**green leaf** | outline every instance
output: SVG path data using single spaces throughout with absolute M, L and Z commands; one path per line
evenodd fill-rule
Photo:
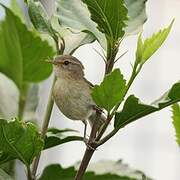
M 91 38 L 95 39 L 95 36 L 102 46 L 102 47 L 106 48 L 106 39 L 103 33 L 99 32 L 100 31 L 96 28 L 97 26 L 97 24 L 91 20 L 90 16 L 91 16 L 87 7 L 82 1 L 72 0 L 57 0 L 57 15 L 59 19 L 60 25 L 61 27 L 65 27 L 66 28 L 71 29 L 72 32 L 77 33 L 84 32 L 88 33 L 91 37 Z M 61 33 L 61 29 L 57 31 L 60 33 Z
M 127 27 L 125 29 L 125 34 L 126 36 L 139 33 L 140 32 L 142 32 L 143 25 L 146 21 L 147 20 L 146 9 L 146 4 L 147 0 L 125 0 L 125 4 L 128 10 L 128 16 Z
M 8 174 L 1 169 L 0 170 L 0 180 L 13 180 Z
M 6 153 L 5 153 L 1 151 L 0 152 L 0 165 L 4 165 L 4 163 L 12 162 L 10 161 L 15 159 L 15 158 Z
M 170 90 L 164 95 L 159 99 L 152 104 L 151 105 L 147 105 L 140 102 L 138 98 L 137 98 L 133 95 L 129 96 L 125 102 L 124 106 L 122 110 L 122 111 L 116 113 L 114 125 L 115 129 L 119 129 L 124 127 L 126 125 L 133 122 L 138 119 L 154 112 L 158 111 L 175 103 L 180 101 L 180 82 L 174 84 Z
M 16 15 L 14 15 L 12 11 L 1 4 L 4 8 L 6 13 L 5 21 L 4 19 L 0 24 L 0 55 L 1 53 L 0 60 L 0 72 L 4 73 L 7 76 L 14 81 L 18 88 L 21 88 L 23 82 L 37 82 L 41 81 L 45 79 L 50 75 L 52 71 L 52 67 L 45 63 L 43 63 L 43 60 L 54 55 L 54 51 L 48 44 L 46 41 L 43 41 L 36 35 L 31 31 L 30 32 L 27 28 Z
M 73 31 L 71 27 L 72 26 L 68 27 L 61 22 L 60 21 L 61 25 L 59 25 L 59 20 L 57 16 L 52 16 L 51 21 L 53 27 L 63 39 L 65 43 L 65 45 L 64 54 L 68 54 L 72 55 L 75 51 L 77 49 L 81 46 L 94 42 L 96 40 L 95 36 L 91 33 L 86 31 L 87 32 L 83 32 L 79 30 L 78 31 L 73 29 Z M 67 22 L 69 22 L 68 19 L 68 17 L 66 17 Z M 67 4 L 70 1 L 66 1 Z
M 18 0 L 11 0 L 10 7 L 10 8 L 14 14 L 20 18 L 23 23 L 25 22 L 24 16 L 22 11 L 17 1 Z
M 67 143 L 73 141 L 83 141 L 83 138 L 79 136 L 69 136 L 65 135 L 65 133 L 70 132 L 75 132 L 74 130 L 68 129 L 61 130 L 54 128 L 50 128 L 46 134 L 45 141 L 44 149 L 46 149 L 62 144 Z
M 28 3 L 28 10 L 31 21 L 36 29 L 41 32 L 47 33 L 55 39 L 59 39 L 58 38 L 56 34 L 56 32 L 53 28 L 51 24 L 50 20 L 46 11 L 41 3 L 42 2 L 37 1 L 36 3 L 34 0 L 29 0 Z
M 11 159 L 18 159 L 22 161 L 26 166 L 29 166 L 32 162 L 33 158 L 42 150 L 43 146 L 43 141 L 40 137 L 40 135 L 37 130 L 35 126 L 31 123 L 25 123 L 16 119 L 13 120 L 8 122 L 8 121 L 1 119 L 0 120 L 0 164 L 5 162 Z
M 138 38 L 137 44 L 136 57 L 136 61 L 137 63 L 141 63 L 142 59 L 143 49 L 143 40 L 142 42 L 141 33 L 140 36 Z
M 57 180 L 61 179 L 66 180 L 70 180 L 74 179 L 76 172 L 76 171 L 74 167 L 70 167 L 65 169 L 61 167 L 61 166 L 57 164 L 52 164 L 54 165 L 50 165 L 45 168 L 42 175 L 39 180 Z M 100 175 L 96 175 L 95 173 L 91 172 L 87 172 L 84 176 L 83 180 L 135 180 L 135 178 L 131 178 L 126 176 L 120 176 L 108 173 Z
M 87 44 L 94 42 L 95 38 L 92 34 L 88 33 L 81 32 L 79 33 L 74 33 L 67 30 L 67 31 L 64 37 L 66 47 L 65 45 L 64 55 L 65 54 L 73 54 L 79 47 L 84 45 Z
M 108 111 L 110 111 L 117 103 L 121 101 L 124 96 L 124 95 L 126 88 L 126 82 L 123 78 L 123 76 L 120 71 L 119 69 L 115 69 L 112 73 L 106 76 L 104 80 L 100 85 L 96 85 L 93 90 L 92 95 L 93 99 L 98 106 L 104 108 Z
M 147 39 L 143 42 L 140 34 L 138 41 L 136 55 L 136 61 L 140 63 L 140 64 L 144 64 L 155 52 L 159 49 L 164 42 L 168 36 L 173 24 L 174 20 L 173 20 L 170 25 L 166 28 L 162 30 L 161 29 L 158 33 L 151 35 L 153 36 Z
M 173 117 L 172 115 L 173 120 L 173 124 L 176 131 L 176 137 L 177 139 L 176 140 L 179 146 L 180 146 L 180 105 L 177 103 L 172 106 Z
M 128 12 L 127 9 L 124 4 L 124 0 L 115 0 L 111 1 L 103 0 L 83 0 L 84 4 L 85 2 L 91 14 L 91 19 L 95 22 L 96 22 L 98 26 L 97 27 L 100 31 L 106 35 L 106 39 L 107 38 L 114 42 L 115 41 L 116 41 L 120 38 L 122 38 L 125 32 L 124 32 L 123 28 L 126 26 L 125 21 L 127 21 L 128 20 L 127 15 Z

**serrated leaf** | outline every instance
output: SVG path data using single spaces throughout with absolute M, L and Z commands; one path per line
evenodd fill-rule
M 59 19 L 60 25 L 69 29 L 69 28 L 73 31 L 71 32 L 77 33 L 84 32 L 89 33 L 89 36 L 93 36 L 91 38 L 95 39 L 95 36 L 102 46 L 102 47 L 106 48 L 106 39 L 103 33 L 99 32 L 97 28 L 97 24 L 92 21 L 90 17 L 91 16 L 86 5 L 80 0 L 57 0 L 57 15 Z
M 16 119 L 13 120 L 8 122 L 7 120 L 1 119 L 0 120 L 0 164 L 13 159 L 18 159 L 22 161 L 26 166 L 29 166 L 32 162 L 33 158 L 42 150 L 43 146 L 43 140 L 41 139 L 36 127 L 31 123 L 25 123 Z
M 136 34 L 140 32 L 142 32 L 143 25 L 146 21 L 147 20 L 146 9 L 146 4 L 147 0 L 125 0 L 125 4 L 128 10 L 128 16 L 127 27 L 125 29 L 125 34 L 126 36 Z
M 105 34 L 107 38 L 114 42 L 115 41 L 116 41 L 120 38 L 122 38 L 125 32 L 124 32 L 123 28 L 126 26 L 125 21 L 127 21 L 128 20 L 127 15 L 127 9 L 124 4 L 124 0 L 115 0 L 111 1 L 103 0 L 83 0 L 84 3 L 86 3 L 91 14 L 91 19 L 95 22 L 96 22 L 98 26 L 97 27 L 101 32 Z
M 75 168 L 73 167 L 66 168 L 62 168 L 59 164 L 53 164 L 48 166 L 44 169 L 42 176 L 41 174 L 41 176 L 39 180 L 57 180 L 61 179 L 66 180 L 70 180 L 74 179 L 76 172 Z M 93 172 L 86 172 L 86 173 L 83 178 L 85 180 L 135 180 L 135 178 L 131 178 L 126 176 L 120 176 L 108 173 L 104 174 L 98 175 Z
M 68 136 L 64 133 L 71 132 L 75 132 L 75 130 L 69 129 L 64 129 L 62 130 L 54 128 L 50 128 L 46 134 L 45 141 L 44 149 L 46 149 L 59 145 L 70 142 L 75 141 L 83 141 L 83 138 L 79 136 L 71 135 L 72 136 Z
M 87 7 L 80 1 L 74 0 L 58 0 L 58 14 L 60 22 L 61 25 L 72 29 L 72 31 L 82 31 L 87 30 L 92 32 L 96 37 L 100 43 L 103 48 L 106 49 L 106 43 L 105 36 L 101 33 L 96 30 L 97 24 L 90 20 L 90 14 Z M 125 0 L 125 3 L 128 10 L 128 16 L 129 18 L 127 22 L 126 20 L 127 26 L 125 29 L 126 35 L 136 34 L 137 33 L 141 30 L 143 25 L 146 20 L 145 3 L 146 5 L 145 0 L 135 0 L 137 1 L 131 0 Z M 109 13 L 116 12 L 118 15 L 118 11 L 112 11 Z M 117 22 L 114 26 L 119 26 Z M 121 17 L 122 13 L 121 11 L 119 17 Z M 114 2 L 110 1 L 110 2 L 114 4 Z M 117 2 L 120 3 L 120 1 Z M 115 8 L 118 9 L 118 7 Z
M 119 69 L 115 69 L 112 73 L 106 76 L 104 80 L 100 85 L 96 85 L 93 90 L 92 95 L 93 99 L 98 106 L 104 108 L 108 111 L 110 111 L 117 103 L 121 101 L 124 95 L 126 88 L 126 82 L 123 78 L 123 76 L 120 71 Z
M 140 102 L 138 98 L 137 98 L 133 95 L 129 96 L 125 102 L 122 111 L 116 113 L 114 125 L 115 129 L 119 129 L 122 128 L 128 124 L 133 122 L 137 120 L 154 112 L 158 111 L 175 103 L 180 101 L 180 82 L 174 84 L 170 90 L 164 95 L 159 99 L 152 104 L 150 105 L 144 104 Z
M 41 32 L 46 33 L 47 33 L 51 36 L 56 39 L 58 39 L 57 34 L 56 36 L 56 31 L 54 30 L 52 26 L 49 18 L 46 11 L 41 3 L 42 2 L 36 1 L 36 2 L 33 0 L 29 0 L 28 3 L 28 10 L 31 21 L 36 29 Z
M 136 57 L 136 61 L 137 61 L 142 64 L 143 64 L 158 50 L 164 42 L 168 36 L 171 29 L 174 21 L 172 21 L 170 25 L 162 30 L 161 30 L 157 33 L 152 35 L 152 37 L 148 38 L 143 42 L 140 34 L 137 46 Z
M 179 146 L 180 146 L 180 105 L 177 103 L 172 106 L 173 117 L 172 115 L 173 120 L 173 124 L 176 132 L 176 140 Z
M 43 63 L 43 60 L 54 55 L 54 51 L 48 44 L 46 41 L 43 41 L 31 31 L 29 31 L 25 25 L 21 21 L 11 10 L 1 4 L 4 7 L 6 14 L 5 20 L 2 21 L 0 25 L 0 47 L 1 45 L 0 52 L 1 56 L 0 57 L 0 72 L 4 73 L 7 76 L 14 81 L 18 88 L 21 88 L 24 81 L 29 82 L 37 82 L 41 81 L 45 79 L 50 75 L 52 71 L 52 67 L 45 63 Z

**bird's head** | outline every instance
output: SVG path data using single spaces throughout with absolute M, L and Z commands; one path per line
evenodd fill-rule
M 48 62 L 53 64 L 55 74 L 57 78 L 73 78 L 75 79 L 80 78 L 84 76 L 84 71 L 83 73 L 84 68 L 81 62 L 76 58 L 72 56 L 68 55 L 58 55 L 60 56 L 56 56 L 53 61 L 48 61 Z

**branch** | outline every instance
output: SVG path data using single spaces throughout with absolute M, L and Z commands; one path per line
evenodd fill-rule
M 87 147 L 82 160 L 78 171 L 76 175 L 74 180 L 82 180 L 83 176 L 85 173 L 89 163 L 94 153 L 94 152 L 98 146 L 96 142 L 96 136 L 98 129 L 98 124 L 96 123 L 94 123 L 92 128 L 88 143 L 87 142 Z M 105 75 L 111 72 L 113 68 L 115 61 L 116 56 L 118 51 L 119 45 L 119 43 L 113 45 L 108 43 L 107 59 L 106 64 L 105 71 Z M 103 127 L 103 128 L 100 133 L 102 133 L 97 137 L 100 139 L 102 135 L 103 135 L 106 130 L 106 129 L 112 118 L 107 118 L 106 122 Z M 101 114 L 97 109 L 96 114 L 96 118 L 95 122 L 97 122 L 100 120 Z
M 51 87 L 51 91 L 50 92 L 47 106 L 46 111 L 44 118 L 42 127 L 41 134 L 42 139 L 44 139 L 47 131 L 48 130 L 48 126 L 50 121 L 50 118 L 54 102 L 52 98 L 52 93 L 55 82 L 55 78 L 54 76 L 53 82 Z M 36 175 L 36 174 L 40 158 L 41 154 L 41 153 L 35 158 L 32 169 L 32 174 L 34 180 Z
M 27 176 L 28 180 L 33 180 L 30 167 L 27 166 Z
M 74 180 L 81 180 L 86 171 L 86 170 L 91 159 L 97 147 L 96 144 L 93 143 L 96 137 L 97 132 L 98 128 L 98 124 L 96 123 L 94 123 L 92 128 L 91 132 L 87 145 L 86 150 L 85 152 L 79 168 L 79 170 L 78 170 Z M 96 117 L 95 122 L 96 122 L 100 120 L 101 113 L 97 111 L 96 112 Z

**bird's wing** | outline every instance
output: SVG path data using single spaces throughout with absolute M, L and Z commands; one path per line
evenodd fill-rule
M 90 84 L 88 85 L 92 88 L 95 86 L 85 78 L 84 79 L 87 84 Z

